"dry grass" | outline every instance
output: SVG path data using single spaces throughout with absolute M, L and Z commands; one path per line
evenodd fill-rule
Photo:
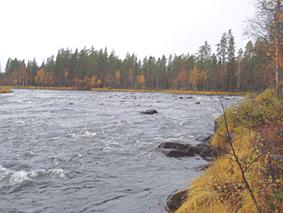
M 45 86 L 15 86 L 12 88 L 19 89 L 26 89 L 41 90 L 78 90 L 78 88 L 74 87 L 59 87 L 59 86 L 57 87 L 53 86 L 55 87 Z
M 183 94 L 202 95 L 228 95 L 243 96 L 247 94 L 246 92 L 239 92 L 221 91 L 204 91 L 186 90 L 174 90 L 170 89 L 160 90 L 140 89 L 121 89 L 103 88 L 93 88 L 92 91 L 99 92 L 131 92 L 150 93 L 162 93 L 179 94 Z
M 262 212 L 280 212 L 283 208 L 283 168 L 282 164 L 283 160 L 283 136 L 282 132 L 283 126 L 283 102 L 276 98 L 271 90 L 267 90 L 256 97 L 247 97 L 245 101 L 226 110 L 228 125 L 233 137 L 232 141 L 241 164 L 245 170 L 245 175 L 254 193 Z M 188 199 L 175 213 L 195 213 L 204 212 L 208 213 L 221 212 L 225 213 L 234 212 L 252 213 L 257 211 L 244 183 L 241 177 L 241 173 L 233 155 L 232 156 L 228 145 L 227 133 L 222 115 L 218 120 L 218 128 L 212 140 L 213 144 L 226 151 L 227 154 L 218 159 L 198 178 L 193 182 L 188 193 Z
M 7 87 L 5 86 L 6 87 L 2 86 L 4 87 L 0 86 L 0 93 L 11 93 L 12 91 L 10 87 Z

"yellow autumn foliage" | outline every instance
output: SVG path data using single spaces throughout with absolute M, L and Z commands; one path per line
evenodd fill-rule
M 145 83 L 145 79 L 144 75 L 140 74 L 142 75 L 138 75 L 137 78 L 137 84 L 140 86 L 138 87 L 142 87 L 143 88 Z

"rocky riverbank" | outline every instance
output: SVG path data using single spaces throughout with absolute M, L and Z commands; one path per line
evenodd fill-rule
M 172 157 L 176 158 L 183 157 L 192 157 L 198 155 L 202 157 L 204 159 L 208 161 L 212 161 L 216 159 L 217 157 L 221 155 L 221 151 L 211 144 L 211 140 L 213 135 L 210 135 L 210 136 L 202 138 L 200 143 L 194 146 L 193 146 L 189 144 L 184 144 L 173 142 L 166 142 L 159 145 L 158 148 L 160 151 L 168 157 Z M 168 196 L 165 208 L 168 213 L 172 213 L 176 211 L 187 199 L 188 197 L 187 195 L 189 190 L 187 189 L 181 189 Z M 205 166 L 205 168 L 199 168 L 202 170 L 208 168 L 208 166 Z M 217 122 L 214 123 L 217 125 Z

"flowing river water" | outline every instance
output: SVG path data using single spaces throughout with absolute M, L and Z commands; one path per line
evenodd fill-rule
M 162 142 L 175 142 L 188 143 L 194 145 L 199 143 L 198 138 L 207 136 L 213 132 L 214 119 L 221 113 L 218 96 L 181 95 L 156 93 L 127 93 L 75 91 L 20 90 L 16 90 L 9 94 L 0 94 L 0 212 L 42 212 L 46 213 L 61 212 L 146 213 L 157 213 L 165 212 L 164 205 L 169 194 L 178 189 L 187 188 L 191 180 L 200 175 L 199 167 L 208 163 L 200 157 L 174 159 L 165 156 L 155 148 Z M 155 115 L 144 115 L 139 112 L 152 108 L 157 109 L 159 113 Z M 239 97 L 223 97 L 226 105 L 236 102 Z M 201 104 L 194 104 L 197 100 Z

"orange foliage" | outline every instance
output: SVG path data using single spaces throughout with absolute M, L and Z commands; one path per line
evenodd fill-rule
M 52 84 L 54 81 L 53 74 L 51 73 L 46 72 L 44 69 L 40 68 L 39 71 L 38 69 L 34 78 L 35 83 L 39 85 L 43 85 Z
M 138 75 L 137 78 L 137 82 L 140 87 L 144 87 L 145 81 L 145 77 L 142 75 Z

